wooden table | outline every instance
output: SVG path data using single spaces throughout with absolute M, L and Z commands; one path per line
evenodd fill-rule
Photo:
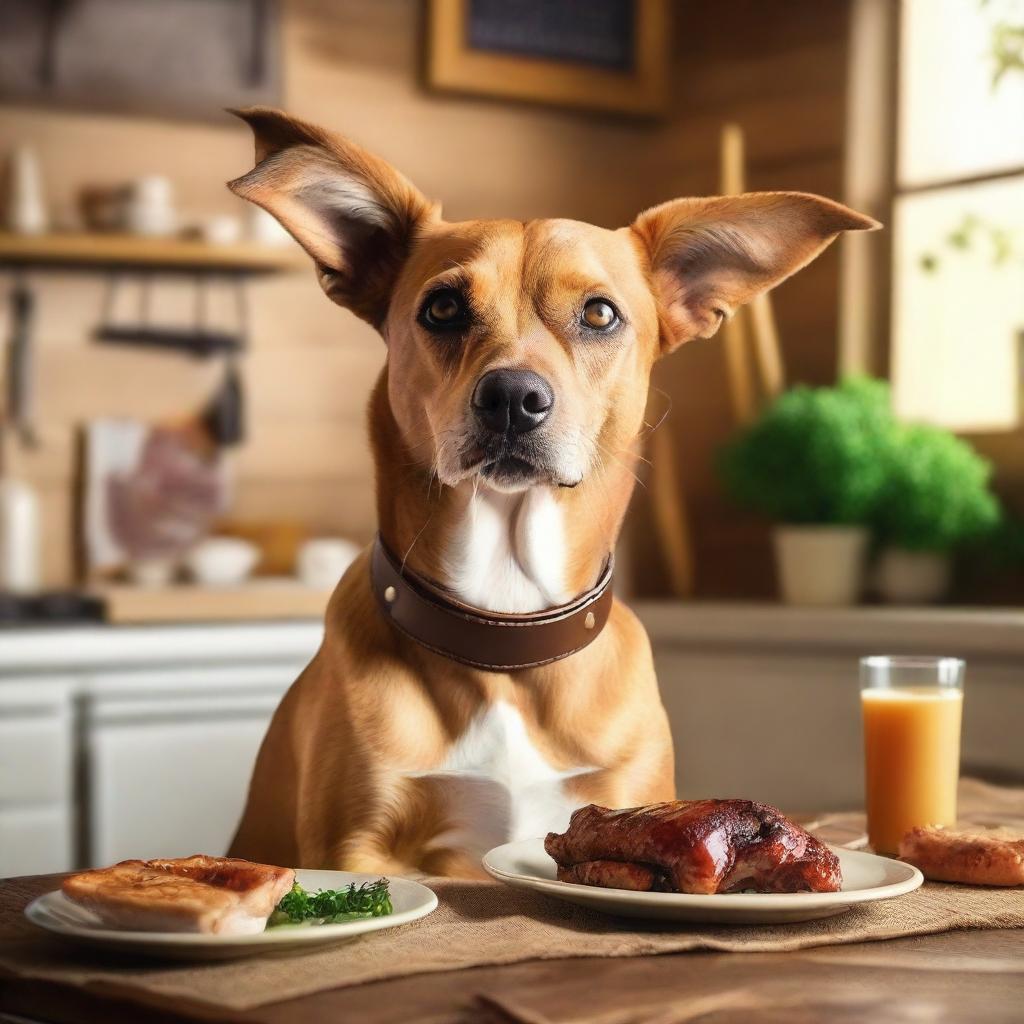
M 699 953 L 616 959 L 567 959 L 415 976 L 318 993 L 245 1011 L 215 1013 L 197 1008 L 156 1006 L 122 992 L 89 992 L 44 982 L 0 976 L 0 1014 L 63 1024 L 164 1024 L 210 1020 L 270 1024 L 356 1021 L 360 1024 L 393 1024 L 479 1021 L 506 1024 L 684 1024 L 733 1024 L 884 1021 L 896 1024 L 1018 1023 L 1024 1019 L 1024 929 L 962 932 L 775 954 Z M 20 912 L 31 897 L 57 887 L 60 875 L 0 880 L 0 940 L 49 941 L 24 923 Z

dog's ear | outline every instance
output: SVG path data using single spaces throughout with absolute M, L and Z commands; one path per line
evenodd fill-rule
M 249 173 L 227 184 L 235 194 L 260 206 L 275 216 L 315 261 L 320 282 L 329 297 L 379 328 L 384 317 L 393 284 L 419 226 L 440 216 L 437 206 L 426 199 L 409 181 L 387 163 L 344 138 L 270 108 L 256 107 L 230 111 L 249 123 L 256 140 L 256 167 Z
M 795 191 L 673 200 L 642 213 L 632 226 L 648 255 L 652 283 L 661 313 L 663 351 L 669 352 L 691 338 L 709 338 L 736 308 L 785 279 L 817 256 L 843 230 L 875 230 L 879 223 L 831 200 Z

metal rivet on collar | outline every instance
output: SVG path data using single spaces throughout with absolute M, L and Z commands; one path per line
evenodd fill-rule
M 387 603 L 391 604 L 396 600 L 397 592 L 395 587 L 388 585 L 384 591 L 384 598 Z
M 585 629 L 590 630 L 594 629 L 596 622 L 595 617 L 593 612 L 588 612 L 585 617 L 584 624 Z

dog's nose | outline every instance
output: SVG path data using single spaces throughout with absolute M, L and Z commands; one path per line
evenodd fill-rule
M 479 422 L 488 430 L 497 433 L 525 433 L 537 427 L 547 418 L 554 404 L 554 393 L 549 383 L 535 372 L 519 369 L 497 369 L 486 373 L 479 381 L 473 393 L 472 404 Z

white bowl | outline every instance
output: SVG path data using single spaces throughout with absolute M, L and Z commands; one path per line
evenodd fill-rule
M 209 586 L 230 586 L 240 584 L 248 578 L 260 557 L 260 551 L 255 545 L 239 538 L 225 537 L 210 537 L 198 544 L 184 559 L 189 573 L 198 583 Z
M 305 586 L 322 590 L 332 590 L 360 551 L 359 546 L 352 542 L 341 538 L 325 538 L 311 539 L 303 544 L 298 554 L 297 563 L 297 575 Z

